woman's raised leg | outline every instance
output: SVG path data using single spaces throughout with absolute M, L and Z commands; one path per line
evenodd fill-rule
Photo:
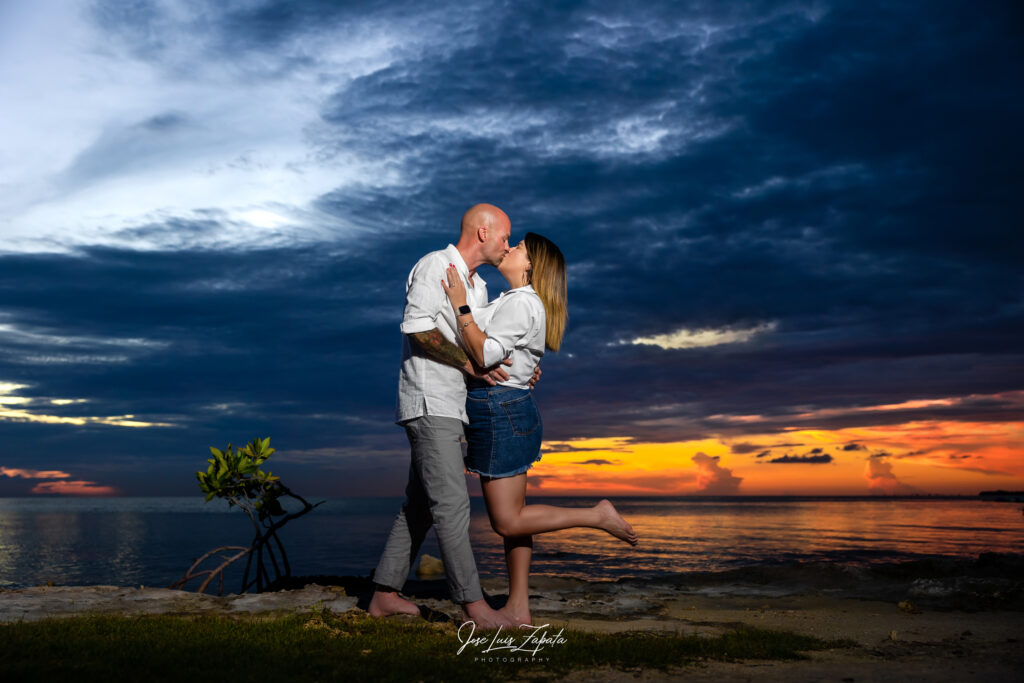
M 481 477 L 482 487 L 492 527 L 500 535 L 506 538 L 525 536 L 577 527 L 601 529 L 631 545 L 637 544 L 637 537 L 633 529 L 621 516 L 607 499 L 590 508 L 569 508 L 546 505 L 525 505 L 526 473 L 515 476 L 495 479 Z

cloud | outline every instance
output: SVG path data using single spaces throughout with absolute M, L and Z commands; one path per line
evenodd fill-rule
M 49 494 L 79 496 L 105 496 L 116 495 L 120 492 L 114 487 L 101 485 L 91 481 L 79 480 L 72 480 L 70 473 L 59 470 L 38 470 L 19 468 L 0 467 L 0 475 L 12 478 L 56 480 L 57 481 L 40 481 L 29 490 L 29 494 Z
M 575 444 L 568 442 L 545 441 L 542 445 L 542 452 L 547 453 L 569 453 L 598 451 L 607 452 L 613 452 L 626 450 L 624 443 L 630 439 L 620 437 L 610 440 L 604 440 L 600 445 L 587 446 Z
M 62 458 L 47 465 L 72 472 L 88 461 L 132 465 L 165 482 L 202 446 L 265 429 L 305 456 L 300 473 L 335 471 L 360 451 L 405 447 L 392 419 L 404 278 L 418 257 L 453 240 L 461 213 L 472 201 L 490 200 L 509 210 L 515 239 L 531 229 L 560 244 L 569 265 L 570 321 L 562 353 L 546 355 L 539 395 L 547 439 L 621 438 L 648 443 L 710 438 L 765 445 L 744 458 L 791 447 L 771 443 L 793 429 L 833 430 L 911 425 L 1015 424 L 1022 412 L 1020 263 L 1024 244 L 1017 187 L 1024 99 L 1016 88 L 1022 63 L 1016 18 L 1006 7 L 973 14 L 943 6 L 924 23 L 911 5 L 610 2 L 526 7 L 498 3 L 246 2 L 100 0 L 83 11 L 74 3 L 5 3 L 0 27 L 0 61 L 8 65 L 0 123 L 0 381 L 33 387 L 0 396 L 0 436 L 7 451 L 30 453 L 43 442 Z M 182 429 L 114 429 L 104 419 L 172 425 Z M 493 295 L 502 289 L 501 277 L 484 268 Z M 852 435 L 848 441 L 888 447 L 889 441 Z M 966 437 L 949 452 L 977 451 Z
M 776 330 L 777 325 L 776 321 L 759 325 L 752 328 L 738 329 L 723 328 L 719 329 L 703 329 L 689 330 L 684 328 L 672 333 L 656 335 L 649 337 L 639 337 L 632 339 L 629 343 L 636 345 L 653 345 L 667 350 L 690 349 L 748 342 L 755 336 Z
M 117 495 L 118 491 L 113 487 L 100 485 L 90 481 L 74 480 L 69 481 L 61 480 L 50 482 L 40 482 L 29 491 L 33 494 L 75 496 L 110 496 Z
M 578 461 L 572 464 L 587 465 L 614 465 L 619 463 L 615 462 L 609 460 L 603 459 L 588 459 L 590 460 Z
M 10 395 L 14 392 L 28 388 L 28 384 L 0 383 L 0 421 L 52 424 L 75 425 L 79 426 L 91 424 L 137 428 L 160 427 L 170 427 L 170 423 L 152 422 L 136 419 L 133 414 L 111 416 L 65 415 L 57 415 L 41 412 L 32 406 L 38 401 L 30 397 Z M 71 406 L 86 402 L 86 399 L 48 399 L 40 402 L 47 403 L 53 407 Z M 5 405 L 20 405 L 26 407 L 18 408 L 6 408 Z
M 527 480 L 527 485 L 530 491 L 549 495 L 575 495 L 596 496 L 607 495 L 608 490 L 616 490 L 621 495 L 684 495 L 695 476 L 694 471 L 681 469 L 667 469 L 654 472 L 637 472 L 631 473 L 607 472 L 597 469 L 578 474 L 570 473 L 549 473 L 532 471 Z
M 699 452 L 691 458 L 697 467 L 697 493 L 715 495 L 730 495 L 738 493 L 743 478 L 734 476 L 730 469 L 722 467 L 719 463 L 719 456 L 709 456 L 703 452 Z
M 0 467 L 0 475 L 15 478 L 46 479 L 71 478 L 69 473 L 57 470 L 37 470 L 14 468 Z
M 764 447 L 750 443 L 735 443 L 730 446 L 731 453 L 736 454 L 749 454 Z
M 434 32 L 416 29 L 409 17 L 405 27 L 351 14 L 344 22 L 305 25 L 305 29 L 271 42 L 252 34 L 232 8 L 216 3 L 171 2 L 142 4 L 126 13 L 114 2 L 96 2 L 84 13 L 72 8 L 29 6 L 19 9 L 18 31 L 5 34 L 6 60 L 16 58 L 19 64 L 7 82 L 11 103 L 0 116 L 0 127 L 11 132 L 7 153 L 0 155 L 0 184 L 6 185 L 0 205 L 6 250 L 38 253 L 89 245 L 126 245 L 121 230 L 165 218 L 192 219 L 213 208 L 239 227 L 218 236 L 237 249 L 273 244 L 281 231 L 260 230 L 241 217 L 276 205 L 301 211 L 321 195 L 342 186 L 379 186 L 395 180 L 394 168 L 373 158 L 349 153 L 329 159 L 317 159 L 309 137 L 320 121 L 316 105 L 330 93 L 324 83 L 340 84 L 388 65 L 401 54 L 412 55 Z M 306 216 L 302 227 L 290 230 L 291 241 L 324 235 Z M 321 214 L 316 222 L 344 231 L 345 224 Z M 49 86 L 41 97 L 38 84 L 45 80 Z
M 131 414 L 115 416 L 61 416 L 24 410 L 0 409 L 0 421 L 25 422 L 55 425 L 68 425 L 81 426 L 90 424 L 134 428 L 171 427 L 175 425 L 165 422 L 153 422 L 137 419 Z
M 851 443 L 849 444 L 845 444 L 842 448 L 843 452 L 858 451 L 864 451 L 868 449 L 864 445 L 856 443 Z
M 771 459 L 767 461 L 768 463 L 789 464 L 825 464 L 833 461 L 833 456 L 827 454 L 807 455 L 791 455 L 789 454 Z
M 887 459 L 887 453 L 868 458 L 864 475 L 868 483 L 869 491 L 874 494 L 891 495 L 907 495 L 919 493 L 918 489 L 899 480 L 893 472 L 893 465 Z

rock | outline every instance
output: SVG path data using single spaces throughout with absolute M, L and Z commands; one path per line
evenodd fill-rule
M 443 563 L 440 559 L 427 554 L 423 554 L 415 573 L 419 578 L 439 576 L 444 574 L 445 569 Z
M 909 601 L 902 601 L 898 603 L 898 609 L 903 612 L 911 614 L 920 614 L 922 611 Z
M 285 611 L 306 610 L 315 607 L 327 608 L 336 613 L 345 612 L 356 607 L 357 598 L 346 596 L 343 591 L 311 584 L 301 589 L 255 594 L 216 596 L 163 588 L 130 588 L 111 586 L 41 586 L 0 592 L 0 623 L 22 620 L 34 621 L 50 617 L 65 617 L 86 614 L 116 614 L 132 616 L 151 614 L 186 614 L 245 615 Z
M 906 595 L 927 606 L 942 609 L 953 609 L 974 610 L 991 608 L 1010 609 L 1018 609 L 1024 606 L 1024 583 L 1015 578 L 985 577 L 954 576 L 939 578 L 913 580 L 908 589 Z

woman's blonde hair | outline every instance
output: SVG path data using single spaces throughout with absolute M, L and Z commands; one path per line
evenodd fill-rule
M 564 333 L 568 316 L 567 307 L 567 283 L 565 261 L 561 252 L 555 244 L 543 236 L 530 232 L 524 238 L 528 257 L 531 263 L 532 269 L 529 274 L 529 280 L 544 305 L 546 316 L 546 325 L 545 344 L 548 349 L 558 352 Z

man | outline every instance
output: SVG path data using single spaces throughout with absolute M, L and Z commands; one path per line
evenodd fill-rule
M 398 596 L 429 527 L 435 526 L 452 599 L 462 605 L 464 619 L 473 620 L 481 629 L 515 625 L 504 615 L 492 609 L 485 603 L 468 535 L 470 517 L 469 498 L 465 483 L 461 443 L 468 418 L 465 410 L 466 392 L 464 374 L 483 378 L 493 384 L 509 377 L 500 367 L 489 371 L 476 367 L 458 345 L 458 323 L 442 287 L 447 266 L 455 265 L 466 284 L 468 306 L 476 308 L 487 304 L 486 285 L 475 269 L 484 264 L 497 266 L 509 251 L 510 220 L 500 208 L 487 204 L 477 204 L 463 214 L 459 244 L 425 255 L 413 268 L 408 278 L 405 310 L 401 328 L 404 338 L 396 421 L 405 428 L 411 447 L 411 462 L 405 502 L 396 519 L 374 575 L 376 588 L 368 609 L 372 617 L 399 613 L 420 614 L 417 605 Z

